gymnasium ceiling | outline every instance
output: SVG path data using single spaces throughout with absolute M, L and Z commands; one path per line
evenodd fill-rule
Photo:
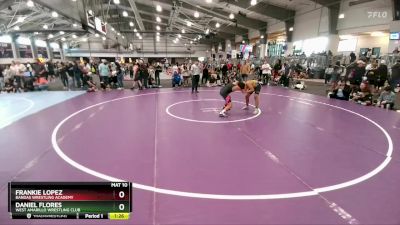
M 80 37 L 94 38 L 94 32 L 90 32 L 85 28 L 87 11 L 92 10 L 95 16 L 99 17 L 116 31 L 112 35 L 108 26 L 107 38 L 127 42 L 138 38 L 134 31 L 144 36 L 153 35 L 157 32 L 171 36 L 179 34 L 185 39 L 192 40 L 200 35 L 204 38 L 195 41 L 207 43 L 214 40 L 219 41 L 227 39 L 234 40 L 235 35 L 247 35 L 250 29 L 265 31 L 269 25 L 276 23 L 293 19 L 296 12 L 310 10 L 321 7 L 321 5 L 330 5 L 338 0 L 118 0 L 31 0 L 33 5 L 27 6 L 27 0 L 0 0 L 0 32 L 35 35 L 55 41 L 63 40 L 73 40 Z M 157 11 L 158 4 L 162 8 L 161 12 Z M 53 11 L 58 13 L 57 17 L 54 17 Z M 197 11 L 199 17 L 194 17 Z M 211 35 L 205 35 L 208 30 Z M 257 3 L 252 6 L 251 1 Z M 158 25 L 161 30 L 156 30 Z M 183 28 L 186 33 L 181 33 Z M 192 23 L 190 28 L 188 22 Z

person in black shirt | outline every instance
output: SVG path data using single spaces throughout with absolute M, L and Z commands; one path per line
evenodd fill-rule
M 55 74 L 54 65 L 51 59 L 46 63 L 47 71 L 46 81 L 47 80 L 51 81 L 50 82 L 54 81 L 55 77 Z M 48 79 L 50 76 L 50 80 Z
M 60 77 L 62 82 L 64 86 L 64 89 L 68 89 L 69 87 L 69 81 L 67 73 L 67 69 L 68 69 L 64 62 L 61 62 L 60 64 L 59 71 Z
M 158 62 L 157 65 L 155 69 L 155 82 L 157 86 L 160 86 L 160 73 L 162 72 L 162 68 L 160 64 Z
M 224 84 L 228 83 L 229 79 L 228 81 L 228 78 L 227 74 L 228 68 L 226 64 L 224 64 L 221 69 L 222 75 L 222 81 Z
M 121 67 L 120 63 L 116 61 L 115 63 L 116 67 L 117 82 L 118 84 L 118 90 L 122 90 L 123 88 L 123 81 L 124 77 Z
M 201 84 L 206 84 L 209 79 L 209 73 L 207 65 L 205 65 L 203 71 L 202 75 Z
M 392 69 L 391 79 L 390 81 L 390 85 L 392 88 L 393 89 L 397 88 L 397 87 L 400 83 L 400 60 L 396 60 L 398 61 L 393 65 L 391 69 Z
M 351 52 L 350 55 L 350 63 L 354 62 L 356 60 L 356 56 L 354 52 Z
M 376 76 L 376 80 L 375 85 L 376 83 L 376 87 L 379 91 L 379 88 L 384 87 L 386 80 L 387 82 L 388 74 L 388 69 L 385 60 L 381 60 L 381 64 L 378 67 L 375 72 Z

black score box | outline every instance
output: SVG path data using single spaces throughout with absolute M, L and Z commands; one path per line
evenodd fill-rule
M 76 219 L 80 216 L 76 213 L 72 213 L 58 214 L 46 214 L 28 213 L 11 213 L 11 218 L 14 219 L 23 219 L 27 220 L 32 219 Z

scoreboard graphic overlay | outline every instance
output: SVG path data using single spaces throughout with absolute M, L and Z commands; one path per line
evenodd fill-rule
M 131 183 L 127 182 L 10 182 L 8 185 L 8 209 L 12 219 L 100 219 L 123 220 L 129 219 L 132 208 L 132 188 Z

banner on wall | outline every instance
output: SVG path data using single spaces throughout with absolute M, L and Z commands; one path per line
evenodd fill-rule
M 58 51 L 53 51 L 53 58 L 56 59 L 61 59 L 61 53 Z
M 20 44 L 18 45 L 19 49 L 19 53 L 21 58 L 33 58 L 33 55 L 32 50 L 30 45 L 26 45 Z
M 248 59 L 250 55 L 250 54 L 253 50 L 253 45 L 240 45 L 240 52 L 242 53 L 243 57 L 243 59 Z
M 13 56 L 12 47 L 10 43 L 0 43 L 0 58 L 13 58 Z
M 46 47 L 37 47 L 38 55 L 39 58 L 48 58 L 47 50 Z

